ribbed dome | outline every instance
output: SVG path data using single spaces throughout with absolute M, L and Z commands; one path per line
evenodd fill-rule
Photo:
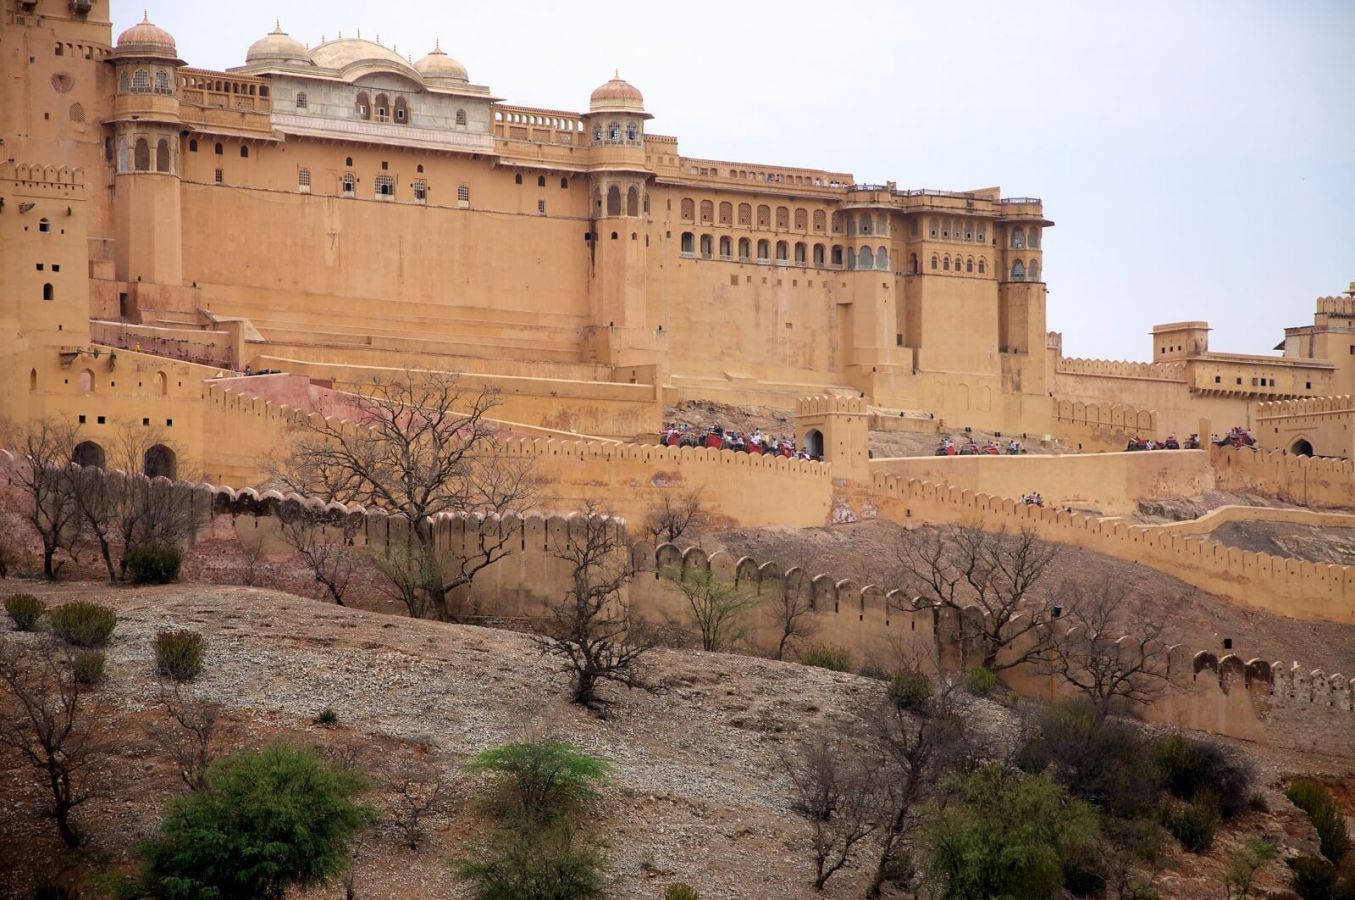
M 590 111 L 622 111 L 643 112 L 643 97 L 640 91 L 632 85 L 621 79 L 618 72 L 615 77 L 593 91 L 590 97 Z
M 425 78 L 434 79 L 446 79 L 465 83 L 469 81 L 467 69 L 461 63 L 447 55 L 440 47 L 440 43 L 435 43 L 435 48 L 415 64 L 416 71 Z
M 167 55 L 171 57 L 176 56 L 176 42 L 172 35 L 149 21 L 148 15 L 144 15 L 142 22 L 126 30 L 117 38 L 116 49 L 120 54 L 137 53 L 145 53 L 162 56 Z
M 313 65 L 309 52 L 302 43 L 283 32 L 279 22 L 273 31 L 250 46 L 246 55 L 246 63 L 251 64 L 265 62 Z

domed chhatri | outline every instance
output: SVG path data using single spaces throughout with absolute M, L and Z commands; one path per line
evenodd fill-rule
M 620 78 L 618 71 L 612 79 L 595 89 L 590 96 L 590 112 L 611 111 L 644 112 L 643 96 L 637 88 Z
M 435 42 L 435 46 L 432 51 L 417 62 L 414 67 L 419 74 L 428 79 L 443 79 L 465 83 L 469 81 L 467 69 L 462 64 L 445 53 L 440 46 L 440 42 Z
M 246 53 L 246 62 L 250 64 L 265 62 L 289 64 L 313 65 L 309 51 L 301 42 L 291 37 L 281 29 L 279 20 L 274 30 L 251 45 Z
M 151 23 L 147 14 L 143 14 L 143 20 L 122 33 L 116 41 L 116 50 L 120 54 L 138 53 L 148 55 L 175 57 L 177 52 L 175 39 L 169 32 Z

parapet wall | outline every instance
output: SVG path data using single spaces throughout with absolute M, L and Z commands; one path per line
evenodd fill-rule
M 1332 296 L 1317 298 L 1317 313 L 1322 314 L 1345 316 L 1355 316 L 1355 297 L 1345 296 Z
M 1139 436 L 1161 439 L 1167 435 L 1159 433 L 1158 414 L 1154 411 L 1115 404 L 1056 399 L 1053 403 L 1052 427 L 1057 437 L 1066 444 L 1088 452 L 1124 449 L 1131 438 Z
M 1294 417 L 1319 416 L 1334 413 L 1349 413 L 1355 410 L 1355 399 L 1349 394 L 1327 397 L 1307 398 L 1279 401 L 1263 402 L 1256 404 L 1256 417 L 1259 423 L 1269 419 Z
M 26 188 L 44 188 L 55 189 L 60 192 L 75 191 L 82 192 L 85 185 L 85 172 L 83 168 L 35 164 L 17 163 L 6 161 L 0 163 L 0 180 L 9 180 L 18 182 Z
M 1186 368 L 1184 363 L 1150 363 L 1097 359 L 1060 357 L 1056 362 L 1056 372 L 1064 374 L 1083 375 L 1186 382 Z
M 795 406 L 795 417 L 819 417 L 838 414 L 855 415 L 865 415 L 867 411 L 866 401 L 859 397 L 846 397 L 830 395 L 797 398 Z
M 1212 461 L 1220 490 L 1258 493 L 1288 502 L 1316 508 L 1355 509 L 1355 463 L 1349 460 L 1297 456 L 1281 451 L 1261 451 L 1249 449 L 1213 448 Z

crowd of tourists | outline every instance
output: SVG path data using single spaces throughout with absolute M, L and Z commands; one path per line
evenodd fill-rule
M 1211 443 L 1220 446 L 1229 446 L 1237 448 L 1254 446 L 1256 442 L 1252 433 L 1247 429 L 1241 426 L 1235 426 L 1223 435 L 1211 435 Z
M 664 446 L 677 447 L 699 447 L 728 450 L 759 455 L 772 455 L 796 459 L 821 461 L 822 457 L 811 454 L 807 448 L 798 448 L 793 438 L 764 435 L 759 429 L 749 432 L 726 430 L 717 425 L 702 431 L 687 425 L 669 424 L 661 433 L 659 443 Z
M 962 445 L 958 445 L 947 435 L 941 439 L 933 455 L 940 456 L 971 455 L 1016 455 L 1025 454 L 1027 450 L 1022 443 L 1012 439 L 1004 447 L 997 442 L 990 440 L 980 445 L 971 439 Z
M 1200 448 L 1200 440 L 1198 434 L 1192 434 L 1183 445 L 1174 434 L 1170 434 L 1165 440 L 1158 440 L 1150 438 L 1144 439 L 1137 435 L 1131 438 L 1126 449 L 1130 451 L 1159 450 L 1198 449 Z

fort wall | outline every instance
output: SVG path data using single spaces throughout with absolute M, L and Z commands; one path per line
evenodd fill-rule
M 1296 456 L 1282 451 L 1258 451 L 1250 449 L 1216 448 L 1212 450 L 1212 460 L 1220 490 L 1253 492 L 1309 507 L 1345 509 L 1355 508 L 1355 463 L 1349 460 Z
M 1155 411 L 1132 408 L 1116 404 L 1060 399 L 1053 401 L 1052 431 L 1066 445 L 1087 452 L 1112 451 L 1123 450 L 1132 437 L 1163 439 L 1167 434 L 1159 431 L 1158 416 Z M 1177 435 L 1183 440 L 1187 435 Z
M 1267 450 L 1283 450 L 1317 456 L 1355 459 L 1355 409 L 1355 399 L 1348 395 L 1259 403 L 1255 412 L 1256 422 L 1254 433 L 1259 446 Z

